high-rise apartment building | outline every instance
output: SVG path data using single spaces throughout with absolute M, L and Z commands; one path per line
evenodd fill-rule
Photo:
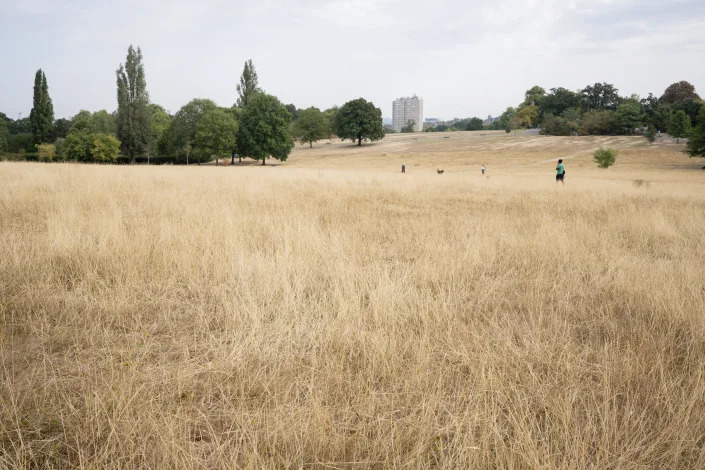
M 420 132 L 423 128 L 423 100 L 415 95 L 411 97 L 398 98 L 393 103 L 393 121 L 392 126 L 395 131 L 400 132 L 404 126 L 405 127 L 410 120 L 414 120 L 414 132 Z

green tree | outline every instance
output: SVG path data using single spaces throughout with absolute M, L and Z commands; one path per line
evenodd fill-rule
M 655 140 L 658 134 L 657 135 L 657 130 L 653 124 L 649 124 L 645 132 L 644 133 L 644 137 L 650 142 L 651 146 Z
M 58 138 L 65 138 L 70 130 L 71 126 L 71 121 L 64 118 L 61 118 L 54 121 L 53 132 L 52 137 L 54 140 Z
M 93 147 L 93 134 L 90 130 L 83 128 L 72 129 L 64 141 L 61 153 L 63 159 L 84 162 L 89 162 L 92 158 L 91 151 Z
M 329 123 L 329 134 L 328 138 L 332 139 L 337 129 L 338 123 L 337 125 L 338 119 L 338 113 L 340 108 L 338 106 L 334 106 L 322 112 L 325 116 Z
M 686 137 L 689 133 L 691 128 L 691 124 L 690 119 L 686 113 L 682 110 L 679 110 L 671 116 L 670 125 L 669 123 L 668 132 L 671 137 L 677 138 L 677 143 L 679 143 L 680 138 Z
M 481 130 L 483 129 L 483 120 L 479 118 L 475 117 L 472 117 L 468 122 L 466 126 L 466 130 L 470 131 Z
M 105 110 L 101 110 L 93 113 L 91 116 L 91 126 L 94 132 L 115 135 L 117 135 L 117 117 L 115 114 L 109 113 Z
M 695 99 L 686 99 L 678 102 L 672 105 L 672 108 L 674 112 L 681 110 L 686 113 L 690 119 L 691 124 L 694 126 L 698 123 L 698 118 L 701 108 L 705 106 L 705 102 Z
M 29 116 L 24 118 L 15 120 L 9 119 L 8 122 L 8 130 L 10 135 L 20 134 L 25 133 L 32 133 L 32 126 Z
M 498 123 L 499 128 L 505 130 L 506 133 L 510 133 L 515 127 L 517 123 L 516 118 L 516 109 L 512 107 L 508 107 L 501 115 L 498 120 L 499 124 Z
M 527 105 L 522 107 L 518 110 L 517 115 L 518 121 L 520 126 L 528 128 L 533 127 L 537 123 L 539 114 L 538 107 L 535 105 Z
M 239 123 L 238 150 L 245 155 L 257 160 L 262 160 L 263 166 L 270 156 L 281 161 L 285 161 L 294 145 L 289 129 L 291 115 L 276 97 L 263 93 L 256 93 L 248 98 L 248 103 L 243 110 Z
M 168 142 L 167 135 L 167 131 L 171 121 L 171 117 L 162 106 L 155 104 L 149 104 L 150 120 L 150 124 L 151 128 L 149 144 L 149 154 L 152 156 L 167 153 Z
M 697 125 L 691 132 L 686 146 L 685 151 L 690 157 L 705 157 L 705 105 L 700 111 Z
M 261 91 L 258 85 L 258 76 L 251 59 L 250 59 L 245 62 L 242 74 L 240 80 L 240 82 L 237 86 L 238 99 L 236 105 L 240 108 L 244 108 L 248 103 L 250 98 L 255 94 Z
M 633 96 L 626 100 L 618 106 L 614 114 L 614 124 L 615 128 L 620 134 L 627 135 L 632 135 L 635 129 L 642 126 L 645 116 L 641 104 L 635 96 Z
M 292 117 L 292 122 L 296 121 L 299 117 L 301 110 L 297 109 L 295 105 L 293 104 L 289 104 L 285 105 L 286 108 L 290 113 Z
M 610 148 L 601 148 L 594 152 L 593 157 L 599 168 L 607 168 L 615 163 L 616 159 L 617 152 Z
M 40 68 L 35 75 L 33 103 L 33 107 L 30 114 L 30 120 L 34 143 L 39 144 L 45 143 L 51 141 L 52 130 L 54 119 L 53 105 L 49 94 L 46 76 Z
M 115 162 L 117 159 L 120 147 L 120 143 L 114 136 L 103 133 L 96 133 L 92 135 L 92 144 L 90 154 L 93 162 Z
M 401 128 L 401 133 L 413 133 L 415 129 L 415 121 L 413 120 L 408 120 L 406 124 L 406 125 Z M 464 128 L 465 124 L 463 123 L 462 127 Z
M 208 111 L 199 119 L 196 125 L 195 144 L 193 154 L 197 159 L 199 163 L 223 156 L 230 156 L 235 148 L 236 144 L 236 138 L 238 131 L 238 124 L 232 113 L 220 108 L 216 108 Z
M 578 108 L 580 105 L 580 95 L 570 90 L 561 87 L 557 88 L 552 88 L 548 94 L 539 102 L 539 119 L 541 122 L 546 115 L 551 114 L 555 116 L 559 116 L 566 110 L 570 108 Z
M 89 111 L 85 110 L 80 110 L 77 114 L 72 117 L 71 122 L 71 126 L 69 132 L 74 129 L 84 129 L 88 130 L 93 131 L 93 122 L 92 115 Z
M 673 104 L 686 99 L 695 99 L 700 100 L 699 94 L 698 96 L 693 85 L 686 81 L 682 81 L 671 84 L 660 98 L 662 102 Z
M 17 134 L 11 134 L 8 136 L 7 151 L 13 153 L 17 153 L 34 152 L 35 148 L 34 139 L 31 133 L 21 133 Z
M 651 118 L 651 122 L 658 130 L 665 131 L 668 129 L 673 111 L 670 105 L 666 104 L 660 103 L 658 107 L 654 109 L 653 114 Z
M 615 110 L 622 100 L 618 93 L 618 89 L 612 85 L 607 83 L 596 83 L 593 85 L 589 85 L 582 90 L 580 92 L 581 105 L 584 110 Z
M 330 121 L 318 108 L 310 107 L 299 112 L 299 116 L 297 120 L 293 122 L 292 129 L 292 136 L 301 143 L 309 143 L 311 149 L 313 142 L 326 138 L 330 135 Z
M 539 107 L 543 99 L 546 95 L 545 89 L 539 86 L 535 86 L 525 92 L 525 99 L 521 106 L 534 106 Z
M 151 131 L 149 120 L 149 98 L 146 88 L 146 82 L 142 58 L 141 48 L 134 49 L 130 44 L 125 65 L 121 64 L 117 71 L 117 96 L 118 100 L 117 123 L 117 134 L 122 146 L 123 153 L 131 158 L 133 164 L 137 155 L 144 155 L 148 148 Z
M 381 110 L 375 107 L 372 102 L 368 102 L 362 98 L 348 101 L 337 113 L 337 124 L 336 133 L 342 140 L 349 139 L 353 141 L 357 140 L 360 147 L 363 139 L 373 141 L 379 140 L 385 137 Z
M 217 108 L 217 106 L 213 101 L 206 99 L 193 99 L 179 110 L 172 118 L 166 133 L 167 153 L 176 155 L 186 160 L 193 148 L 198 120 L 209 111 Z M 190 149 L 188 153 L 186 149 Z

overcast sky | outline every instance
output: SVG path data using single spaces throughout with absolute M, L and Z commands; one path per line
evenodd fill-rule
M 323 109 L 361 96 L 376 103 L 385 117 L 391 117 L 393 99 L 415 93 L 424 99 L 424 116 L 443 118 L 496 115 L 522 101 L 524 91 L 534 85 L 579 89 L 590 83 L 606 81 L 615 85 L 622 95 L 660 93 L 672 82 L 687 79 L 705 96 L 705 0 L 634 1 L 590 0 L 508 0 L 504 1 L 406 0 L 196 1 L 0 0 L 0 110 L 10 117 L 27 116 L 31 108 L 33 79 L 38 67 L 46 72 L 56 117 L 69 117 L 81 109 L 113 111 L 117 106 L 115 69 L 124 61 L 128 44 L 142 47 L 150 98 L 173 113 L 192 98 L 209 98 L 226 107 L 236 101 L 236 87 L 245 59 L 253 59 L 262 88 L 285 102 L 301 107 L 316 106 Z

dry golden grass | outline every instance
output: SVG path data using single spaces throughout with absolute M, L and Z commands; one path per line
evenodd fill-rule
M 449 141 L 410 141 L 414 156 L 398 152 L 413 137 L 399 136 L 359 149 L 340 143 L 295 151 L 290 161 L 275 167 L 124 167 L 0 162 L 0 468 L 300 468 L 704 468 L 705 457 L 705 174 L 674 145 L 646 146 L 636 139 L 509 137 L 454 133 Z M 623 149 L 614 168 L 594 169 L 589 150 L 606 143 Z M 567 186 L 555 186 L 551 158 L 578 154 L 566 160 Z M 403 157 L 410 171 L 406 176 L 397 172 Z M 479 177 L 480 163 L 487 164 L 490 178 Z

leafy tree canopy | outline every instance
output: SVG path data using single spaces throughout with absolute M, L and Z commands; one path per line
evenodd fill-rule
M 677 138 L 677 142 L 679 142 L 679 139 L 688 136 L 691 129 L 691 123 L 690 119 L 687 114 L 683 110 L 679 110 L 671 116 L 670 124 L 668 130 L 669 134 L 673 137 Z
M 644 121 L 645 115 L 641 105 L 636 96 L 633 96 L 619 105 L 614 115 L 614 124 L 616 128 L 621 134 L 632 135 L 635 129 L 642 126 Z
M 478 130 L 482 130 L 483 128 L 483 120 L 479 118 L 475 117 L 472 117 L 468 122 L 466 126 L 466 130 L 473 131 Z
M 264 166 L 267 158 L 272 157 L 281 161 L 285 161 L 294 145 L 292 138 L 289 132 L 289 125 L 292 117 L 285 107 L 276 97 L 263 93 L 256 93 L 250 97 L 240 117 L 238 143 L 238 150 L 245 155 L 257 160 L 261 160 Z
M 558 87 L 560 88 L 552 88 L 548 94 L 542 99 L 539 105 L 539 112 L 542 117 L 548 114 L 552 114 L 559 117 L 567 108 L 578 108 L 580 105 L 580 95 L 570 90 Z
M 385 137 L 381 110 L 375 107 L 373 103 L 369 102 L 362 98 L 359 98 L 348 102 L 341 108 L 337 114 L 337 124 L 336 133 L 342 140 L 349 139 L 353 141 L 357 140 L 360 146 L 363 139 L 373 141 L 379 140 Z
M 167 137 L 167 131 L 171 121 L 171 117 L 162 106 L 153 103 L 149 105 L 151 131 L 149 145 L 149 153 L 154 156 L 167 153 L 168 142 Z
M 622 100 L 618 93 L 618 89 L 612 85 L 607 83 L 596 83 L 593 85 L 589 85 L 580 91 L 580 104 L 584 110 L 589 110 L 593 109 L 600 110 L 615 110 Z
M 212 101 L 208 99 L 193 99 L 179 110 L 172 118 L 168 128 L 166 136 L 167 144 L 167 153 L 173 154 L 185 157 L 188 149 L 192 149 L 195 144 L 195 140 L 196 128 L 198 120 L 209 111 L 217 108 L 217 105 Z
M 91 116 L 91 127 L 95 132 L 113 135 L 117 135 L 117 113 L 109 113 L 105 110 L 101 110 L 93 113 Z
M 311 107 L 300 111 L 298 119 L 293 122 L 292 129 L 292 135 L 301 143 L 308 143 L 311 148 L 314 141 L 327 138 L 330 134 L 330 120 L 317 108 Z
M 62 118 L 55 120 L 54 125 L 52 138 L 55 140 L 58 138 L 65 138 L 70 130 L 71 126 L 71 121 L 64 118 Z
M 663 102 L 672 104 L 687 99 L 700 99 L 699 95 L 697 94 L 693 85 L 686 81 L 681 81 L 672 84 L 666 89 L 660 99 Z
M 39 144 L 49 142 L 51 138 L 54 119 L 54 114 L 52 101 L 49 95 L 46 76 L 40 68 L 35 75 L 33 106 L 30 115 L 31 128 L 35 144 Z
M 124 67 L 121 63 L 117 71 L 117 96 L 118 100 L 117 123 L 117 134 L 121 142 L 123 153 L 131 158 L 133 164 L 136 156 L 143 155 L 147 152 L 151 131 L 149 120 L 150 116 L 148 107 L 149 101 L 149 96 L 146 89 L 146 82 L 141 49 L 136 50 L 130 44 Z
M 250 59 L 245 62 L 242 74 L 240 80 L 240 82 L 237 86 L 238 99 L 236 104 L 238 108 L 243 108 L 247 105 L 250 98 L 255 94 L 261 91 L 258 85 L 258 76 L 251 59 Z
M 221 108 L 216 108 L 206 111 L 196 124 L 196 133 L 195 133 L 193 154 L 196 158 L 198 162 L 208 161 L 214 158 L 226 156 L 230 156 L 235 148 L 238 129 L 238 124 L 233 114 Z
M 543 99 L 546 95 L 545 89 L 539 86 L 535 86 L 525 92 L 525 97 L 524 101 L 521 106 L 540 106 Z

